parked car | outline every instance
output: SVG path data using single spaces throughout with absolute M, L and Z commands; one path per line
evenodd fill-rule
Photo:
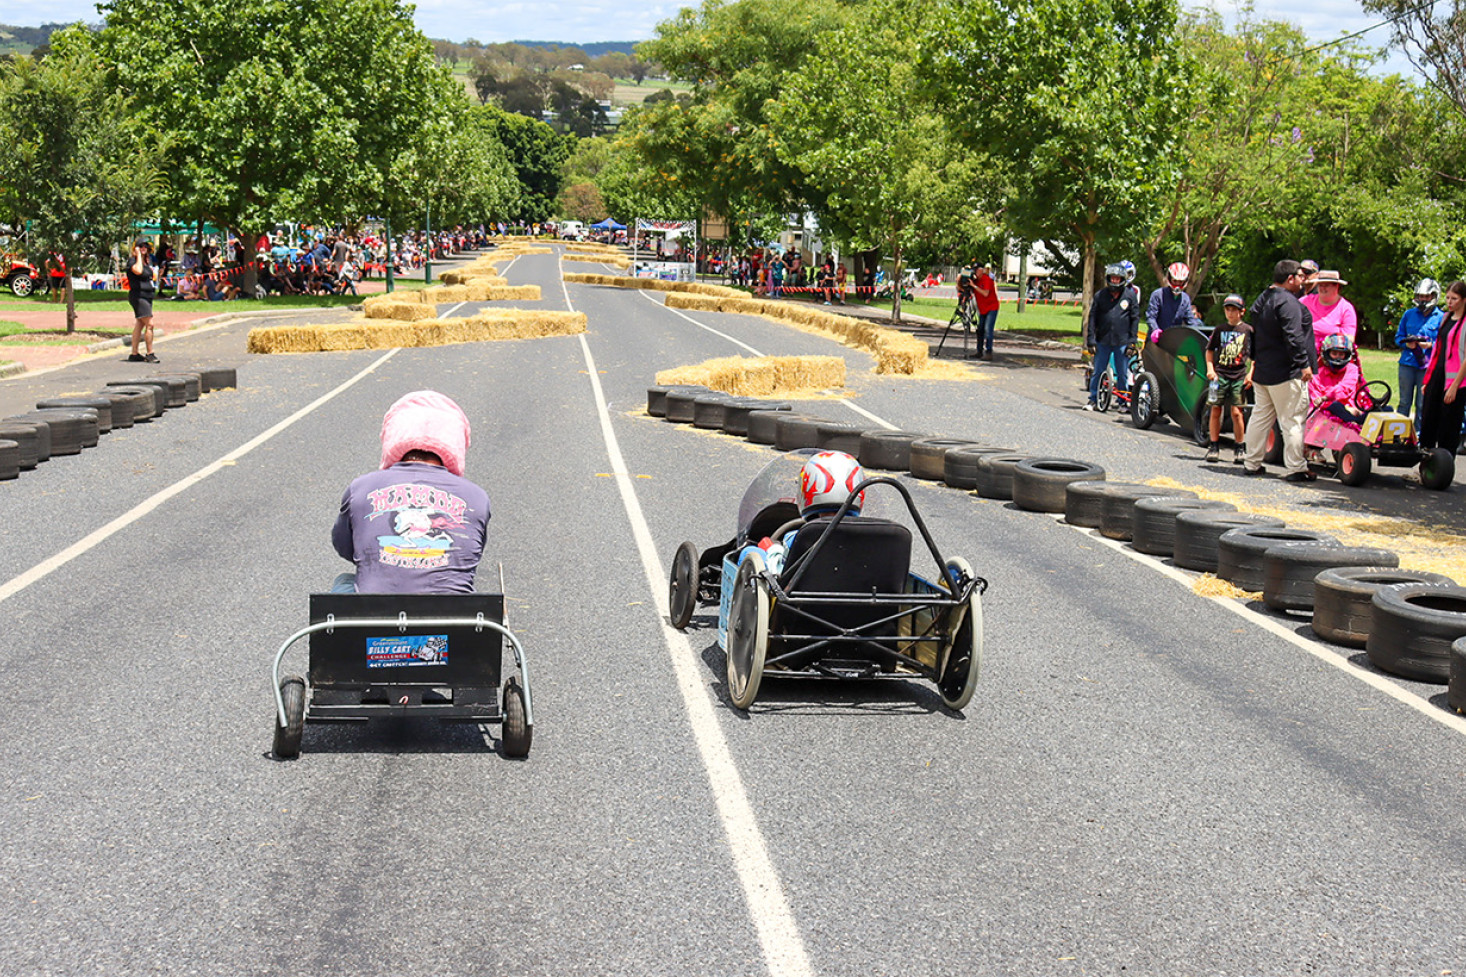
M 40 270 L 15 255 L 5 255 L 0 260 L 0 269 L 3 269 L 4 277 L 0 281 L 0 285 L 12 292 L 15 296 L 24 297 L 31 295 L 42 281 L 42 274 Z
M 562 239 L 584 240 L 586 233 L 585 223 L 574 220 L 560 221 L 557 227 L 558 236 Z

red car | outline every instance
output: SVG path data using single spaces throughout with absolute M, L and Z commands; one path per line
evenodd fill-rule
M 5 255 L 0 260 L 0 270 L 3 270 L 4 277 L 0 281 L 0 285 L 12 292 L 16 297 L 25 297 L 31 295 L 42 281 L 42 271 L 20 258 L 12 255 Z

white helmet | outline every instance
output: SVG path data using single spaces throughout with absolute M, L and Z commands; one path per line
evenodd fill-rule
M 810 457 L 801 470 L 800 479 L 800 515 L 807 517 L 838 509 L 865 478 L 864 471 L 856 459 L 847 453 L 838 451 L 822 451 Z M 855 498 L 849 514 L 858 514 L 863 504 L 864 491 Z
M 1414 294 L 1417 306 L 1423 311 L 1434 303 L 1439 294 L 1439 287 L 1433 279 L 1424 278 L 1415 287 Z M 1421 296 L 1429 296 L 1428 300 L 1423 302 L 1419 300 Z

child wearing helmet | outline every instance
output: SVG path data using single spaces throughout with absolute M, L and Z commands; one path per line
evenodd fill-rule
M 357 572 L 340 574 L 331 588 L 336 593 L 473 593 L 475 574 L 483 552 L 490 516 L 489 499 L 483 489 L 463 477 L 465 457 L 470 441 L 470 422 L 455 402 L 441 393 L 427 390 L 406 394 L 388 408 L 382 424 L 380 470 L 357 477 L 344 492 L 339 514 L 332 531 L 333 546 L 341 557 L 353 562 Z
M 1319 369 L 1309 382 L 1310 405 L 1315 410 L 1324 410 L 1343 421 L 1356 425 L 1362 422 L 1363 414 L 1354 409 L 1356 396 L 1364 381 L 1357 362 L 1353 342 L 1339 332 L 1325 338 L 1319 361 Z
M 863 468 L 853 456 L 841 451 L 821 451 L 811 456 L 802 467 L 799 478 L 799 503 L 802 525 L 816 518 L 833 516 L 846 501 L 854 489 L 866 479 Z M 776 540 L 766 537 L 758 542 L 757 547 L 766 551 L 766 567 L 775 574 L 781 573 L 787 552 L 800 526 L 796 526 Z M 854 499 L 846 516 L 859 516 L 865 496 L 863 490 Z
M 1163 330 L 1177 326 L 1198 326 L 1202 323 L 1189 296 L 1184 289 L 1190 275 L 1189 267 L 1183 262 L 1175 262 L 1167 267 L 1167 283 L 1153 291 L 1147 305 L 1146 318 L 1150 342 L 1156 342 Z

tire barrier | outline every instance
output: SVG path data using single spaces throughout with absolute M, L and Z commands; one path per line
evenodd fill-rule
M 1429 682 L 1448 683 L 1452 645 L 1466 635 L 1466 587 L 1410 583 L 1380 588 L 1372 595 L 1372 608 L 1366 652 L 1371 662 L 1382 670 L 1407 678 Z
M 196 402 L 200 397 L 202 385 L 200 375 L 195 373 L 170 373 L 157 375 L 159 379 L 173 380 L 178 379 L 184 381 L 184 391 L 186 404 Z
M 725 414 L 725 405 L 731 399 L 728 395 L 720 393 L 707 393 L 696 398 L 694 402 L 692 423 L 695 428 L 707 430 L 721 430 Z
M 1227 532 L 1239 528 L 1284 528 L 1285 523 L 1279 518 L 1247 513 L 1203 510 L 1177 513 L 1173 561 L 1179 567 L 1196 571 L 1217 573 L 1218 569 L 1220 537 Z
M 84 396 L 82 397 L 67 397 L 46 399 L 36 403 L 37 410 L 60 409 L 72 409 L 91 410 L 97 414 L 98 434 L 110 433 L 113 427 L 112 403 L 109 399 L 98 396 Z
M 1102 495 L 1100 499 L 1101 512 L 1099 530 L 1104 537 L 1128 542 L 1132 537 L 1134 504 L 1142 498 L 1171 498 L 1194 499 L 1196 494 L 1188 490 L 1168 489 L 1145 485 L 1136 487 L 1119 487 Z
M 872 430 L 862 434 L 857 459 L 865 469 L 902 472 L 909 471 L 910 461 L 910 447 L 913 442 L 925 439 L 928 435 L 914 432 L 898 431 Z
M 21 459 L 21 445 L 13 440 L 0 439 L 0 481 L 19 478 Z
M 163 394 L 158 387 L 135 385 L 109 385 L 101 392 L 105 395 L 115 392 L 130 396 L 133 400 L 133 423 L 147 423 L 162 413 L 160 402 Z
M 755 411 L 784 412 L 792 411 L 792 404 L 770 400 L 762 400 L 755 398 L 736 398 L 725 404 L 723 430 L 727 434 L 745 438 L 748 434 L 750 414 Z
M 867 429 L 863 425 L 838 422 L 827 422 L 819 425 L 817 431 L 819 449 L 834 451 L 841 451 L 858 458 L 861 438 Z
M 793 411 L 777 410 L 753 410 L 748 416 L 746 440 L 751 443 L 767 445 L 775 445 L 779 417 L 791 415 Z
M 1459 638 L 1451 645 L 1448 684 L 1448 704 L 1459 713 L 1466 712 L 1466 638 Z
M 1374 593 L 1384 587 L 1413 583 L 1452 587 L 1456 582 L 1441 574 L 1381 567 L 1352 566 L 1325 569 L 1315 576 L 1311 629 L 1321 638 L 1349 647 L 1364 648 L 1368 639 Z
M 1104 481 L 1106 477 L 1105 469 L 1097 465 L 1069 459 L 1040 457 L 1027 459 L 1015 466 L 1012 497 L 1018 507 L 1027 511 L 1051 513 L 1065 512 L 1067 486 L 1075 482 Z
M 781 415 L 775 422 L 775 435 L 774 446 L 781 451 L 786 451 L 804 448 L 815 448 L 819 446 L 819 425 L 829 423 L 827 419 L 787 412 Z
M 943 481 L 945 474 L 945 456 L 949 450 L 977 446 L 977 442 L 960 439 L 933 438 L 924 438 L 910 442 L 909 471 L 914 477 L 931 481 Z
M 705 389 L 697 389 L 682 388 L 667 391 L 664 420 L 675 423 L 691 423 L 694 419 L 695 403 L 697 398 L 711 392 Z
M 235 368 L 210 368 L 199 371 L 200 393 L 208 393 L 216 390 L 237 388 L 237 372 Z
M 977 489 L 978 465 L 982 457 L 994 454 L 1020 454 L 1015 449 L 1003 447 L 971 446 L 954 448 L 946 452 L 943 459 L 943 481 L 950 487 L 966 490 L 973 490 Z
M 708 392 L 707 388 L 694 385 L 661 385 L 648 387 L 647 412 L 652 417 L 666 417 L 666 399 L 669 393 L 675 391 L 687 391 Z
M 134 413 L 137 408 L 136 395 L 117 392 L 117 388 L 110 388 L 92 395 L 107 400 L 110 404 L 112 428 L 117 429 L 131 428 L 134 424 Z
M 1176 520 L 1180 512 L 1201 510 L 1222 511 L 1235 511 L 1235 507 L 1227 502 L 1170 496 L 1140 498 L 1135 501 L 1131 521 L 1132 536 L 1130 543 L 1133 550 L 1155 556 L 1172 557 L 1175 548 Z
M 15 442 L 18 446 L 17 465 L 20 471 L 32 470 L 43 460 L 40 456 L 40 430 L 38 425 L 19 421 L 0 422 L 0 440 Z
M 1285 543 L 1266 549 L 1263 558 L 1264 577 L 1263 598 L 1267 606 L 1278 611 L 1300 611 L 1312 614 L 1314 610 L 1315 579 L 1323 571 L 1347 567 L 1370 567 L 1389 568 L 1398 567 L 1398 556 L 1391 551 L 1379 548 L 1307 543 Z
M 6 420 L 15 420 L 44 426 L 49 430 L 48 445 L 48 453 L 51 458 L 80 454 L 83 450 L 81 430 L 84 424 L 80 418 L 69 417 L 65 418 L 52 414 L 48 416 L 36 412 L 28 414 L 16 415 Z
M 1013 473 L 1017 464 L 1029 457 L 1019 453 L 1010 454 L 988 454 L 979 459 L 976 488 L 978 495 L 984 498 L 1007 501 L 1012 499 Z
M 1328 534 L 1307 530 L 1270 527 L 1238 527 L 1223 533 L 1218 540 L 1218 562 L 1216 572 L 1217 577 L 1248 593 L 1261 593 L 1265 584 L 1264 558 L 1267 550 L 1282 543 L 1295 542 L 1323 543 L 1338 545 L 1338 541 Z

